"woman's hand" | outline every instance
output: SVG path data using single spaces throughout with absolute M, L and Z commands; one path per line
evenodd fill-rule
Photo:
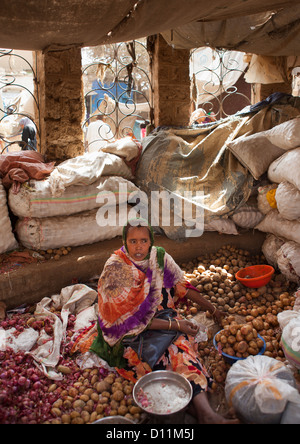
M 177 320 L 177 325 L 181 328 L 179 329 L 177 328 L 178 331 L 191 336 L 196 336 L 199 330 L 199 326 L 192 322 L 188 320 Z
M 224 318 L 228 316 L 228 313 L 220 311 L 221 310 L 216 310 L 214 314 L 213 315 L 214 318 L 217 323 L 221 326 L 221 323 Z

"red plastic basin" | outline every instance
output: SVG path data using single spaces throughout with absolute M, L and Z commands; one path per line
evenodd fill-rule
M 268 265 L 256 265 L 249 267 L 245 268 L 236 273 L 235 277 L 239 281 L 245 286 L 251 288 L 259 288 L 264 286 L 268 284 L 272 277 L 275 272 L 275 270 L 272 266 Z

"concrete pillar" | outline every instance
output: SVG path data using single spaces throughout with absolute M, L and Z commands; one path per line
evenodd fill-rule
M 190 50 L 185 50 L 173 49 L 160 35 L 156 37 L 154 45 L 152 69 L 152 78 L 154 93 L 154 116 L 155 126 L 167 125 L 174 126 L 187 125 L 189 121 L 191 108 L 189 64 Z
M 40 110 L 40 121 L 41 135 L 40 139 L 41 153 L 45 155 L 47 161 L 57 161 L 58 163 L 70 158 L 73 158 L 84 153 L 83 134 L 81 126 L 83 119 L 84 105 L 81 68 L 81 48 L 73 48 L 65 50 L 51 50 L 51 48 L 46 51 L 37 53 L 37 67 L 38 91 Z

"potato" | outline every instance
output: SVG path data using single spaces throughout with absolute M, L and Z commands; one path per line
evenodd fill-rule
M 124 399 L 124 394 L 122 390 L 118 390 L 116 391 L 112 394 L 112 398 L 116 401 L 120 401 Z
M 123 388 L 122 383 L 118 382 L 115 382 L 113 383 L 111 388 L 113 393 L 118 390 L 122 390 Z
M 99 381 L 101 382 L 97 382 L 94 386 L 98 393 L 107 392 L 111 392 L 111 386 L 108 382 L 104 381 Z
M 68 414 L 64 414 L 61 416 L 61 420 L 63 424 L 70 424 L 71 422 L 71 416 Z
M 121 405 L 118 409 L 118 415 L 123 416 L 125 416 L 128 412 L 128 410 L 127 406 L 123 405 Z
M 231 335 L 228 337 L 227 343 L 228 341 L 228 344 L 232 345 L 236 343 L 236 339 L 235 336 Z
M 89 422 L 90 420 L 90 413 L 86 411 L 82 411 L 81 413 L 81 417 L 83 420 L 85 424 Z
M 243 341 L 239 342 L 239 343 L 237 348 L 239 353 L 244 354 L 246 351 L 247 353 L 248 348 L 248 344 L 244 341 Z

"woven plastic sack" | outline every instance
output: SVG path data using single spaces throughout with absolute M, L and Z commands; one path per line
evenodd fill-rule
M 120 176 L 131 181 L 134 177 L 130 168 L 121 157 L 108 153 L 106 153 L 102 152 L 87 153 L 65 161 L 58 165 L 51 174 L 49 178 L 50 189 L 53 196 L 58 196 L 62 194 L 67 187 L 74 185 L 88 185 L 93 183 L 101 177 L 104 176 Z
M 264 356 L 251 356 L 246 359 L 238 362 L 232 366 L 227 375 L 225 389 L 225 393 L 227 401 L 235 410 L 236 414 L 246 423 L 265 424 L 279 424 L 288 402 L 300 402 L 300 396 L 292 372 L 285 364 L 274 359 Z
M 122 235 L 123 226 L 127 219 L 128 209 L 126 204 L 124 208 L 124 216 L 122 216 L 122 223 L 118 223 L 119 217 L 119 209 L 124 205 L 116 207 L 116 223 L 105 226 L 100 226 L 97 219 L 99 209 L 64 217 L 36 218 L 19 220 L 16 225 L 16 229 L 20 243 L 25 247 L 31 249 L 43 250 L 59 248 L 66 246 L 75 247 L 73 246 L 87 245 L 111 239 Z M 114 207 L 111 211 L 115 211 Z
M 262 251 L 268 263 L 269 264 L 274 267 L 277 268 L 277 253 L 278 251 L 282 246 L 285 242 L 285 240 L 279 238 L 273 235 L 269 234 L 266 238 L 262 246 Z
M 20 218 L 40 218 L 60 216 L 68 216 L 82 212 L 92 210 L 101 207 L 105 202 L 106 194 L 113 193 L 117 204 L 127 202 L 129 194 L 140 191 L 131 181 L 118 176 L 104 176 L 91 184 L 87 185 L 75 185 L 67 187 L 60 196 L 52 196 L 49 180 L 39 181 L 30 181 L 29 184 L 24 184 L 17 195 L 10 191 L 9 194 L 9 206 L 13 213 Z M 97 199 L 99 195 L 102 199 Z
M 300 146 L 300 117 L 292 120 L 288 121 L 276 126 L 270 130 L 265 133 L 268 140 L 273 144 L 281 148 L 281 149 L 288 150 L 296 148 Z
M 279 158 L 284 152 L 281 148 L 272 144 L 265 136 L 265 132 L 261 132 L 245 137 L 240 137 L 232 142 L 228 143 L 228 148 L 237 158 L 244 167 L 248 169 L 252 176 L 257 180 L 265 173 L 267 172 L 269 167 L 273 161 Z
M 260 231 L 267 233 L 274 234 L 275 236 L 287 239 L 289 241 L 293 241 L 300 244 L 300 220 L 294 221 L 289 221 L 285 219 L 281 216 L 277 210 L 273 210 L 268 213 L 261 223 L 256 226 L 255 228 Z
M 237 235 L 239 234 L 237 230 L 236 226 L 233 220 L 224 218 L 217 218 L 205 223 L 204 227 L 204 231 L 215 231 L 222 234 L 233 235 Z
M 299 283 L 300 281 L 300 245 L 296 243 L 291 241 L 292 242 L 287 242 L 283 244 L 276 254 L 277 258 L 277 263 L 279 268 L 281 272 L 288 280 L 292 282 Z
M 232 219 L 237 226 L 241 228 L 247 229 L 251 229 L 253 228 L 261 222 L 264 217 L 264 216 L 255 205 L 245 204 L 240 208 L 236 211 L 232 217 Z
M 0 254 L 13 250 L 18 248 L 18 243 L 16 240 L 12 231 L 12 227 L 10 219 L 7 205 L 7 201 L 6 192 L 4 188 L 0 178 Z
M 268 179 L 272 182 L 278 184 L 287 181 L 295 186 L 300 191 L 300 177 L 299 173 L 300 169 L 300 147 L 289 151 L 273 162 L 270 166 L 268 170 Z
M 278 185 L 276 192 L 276 198 L 277 208 L 282 217 L 288 220 L 295 220 L 300 219 L 300 191 L 295 186 L 288 182 L 284 182 Z

